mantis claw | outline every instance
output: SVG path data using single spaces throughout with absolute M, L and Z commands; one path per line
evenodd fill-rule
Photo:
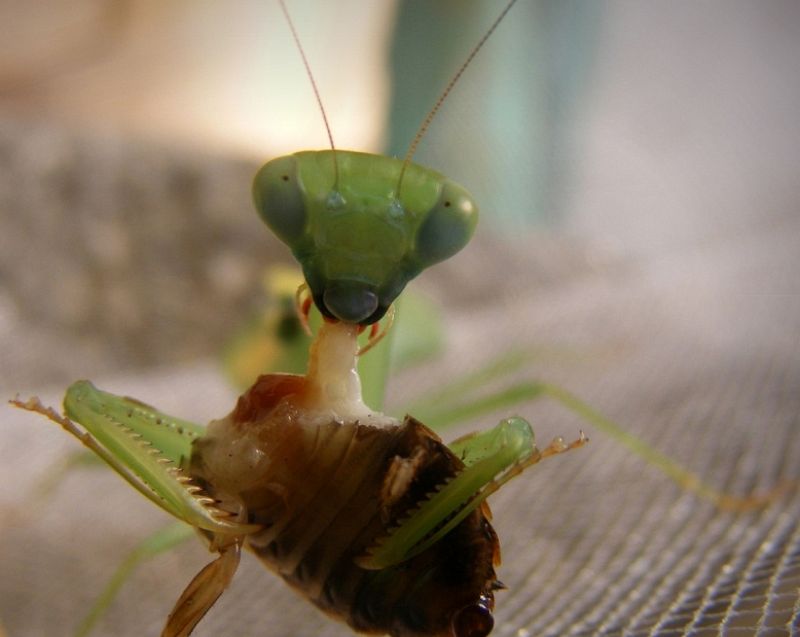
M 297 315 L 303 330 L 306 335 L 310 337 L 313 335 L 309 322 L 309 316 L 312 303 L 312 299 L 308 285 L 304 281 L 297 289 L 295 295 L 295 306 Z
M 364 569 L 381 569 L 397 564 L 417 555 L 433 545 L 441 539 L 504 484 L 527 468 L 545 458 L 583 446 L 589 441 L 583 433 L 574 441 L 567 443 L 558 437 L 540 452 L 534 444 L 534 434 L 528 422 L 520 417 L 504 419 L 493 429 L 463 437 L 450 445 L 450 450 L 464 462 L 464 468 L 440 486 L 373 545 L 356 563 Z
M 245 535 L 259 529 L 256 525 L 244 524 L 235 520 L 232 514 L 218 507 L 216 502 L 180 468 L 182 461 L 190 456 L 192 442 L 204 429 L 194 423 L 169 416 L 137 400 L 114 395 L 97 389 L 89 381 L 78 381 L 68 388 L 64 402 L 65 416 L 44 405 L 36 396 L 24 401 L 17 398 L 9 402 L 14 406 L 43 415 L 60 426 L 94 452 L 139 492 L 170 514 L 191 525 L 215 533 L 231 535 Z
M 394 323 L 395 315 L 395 306 L 393 303 L 389 308 L 386 315 L 386 322 L 382 330 L 379 331 L 378 327 L 379 323 L 375 323 L 370 326 L 370 334 L 368 342 L 357 351 L 357 356 L 361 356 L 377 345 L 388 333 Z

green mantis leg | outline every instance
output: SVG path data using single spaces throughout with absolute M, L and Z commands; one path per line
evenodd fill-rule
M 37 398 L 24 402 L 17 400 L 11 401 L 15 406 L 44 415 L 61 426 L 99 456 L 136 489 L 146 497 L 169 513 L 193 526 L 217 533 L 240 535 L 253 531 L 252 527 L 235 521 L 230 513 L 217 508 L 213 500 L 202 492 L 181 469 L 182 460 L 189 457 L 192 441 L 204 430 L 199 425 L 170 416 L 134 399 L 114 395 L 97 389 L 87 381 L 78 381 L 69 387 L 65 395 L 63 416 L 51 408 L 45 408 Z
M 520 417 L 504 419 L 493 429 L 464 437 L 451 444 L 450 449 L 464 462 L 464 468 L 421 504 L 396 528 L 374 545 L 358 562 L 363 568 L 374 569 L 386 568 L 415 556 L 436 543 L 510 479 L 518 475 L 525 469 L 545 458 L 583 445 L 588 441 L 583 434 L 576 440 L 568 444 L 559 437 L 541 452 L 534 444 L 534 434 L 528 422 Z
M 91 633 L 97 622 L 110 607 L 125 582 L 140 564 L 174 548 L 196 534 L 195 529 L 183 523 L 175 522 L 153 534 L 137 545 L 121 563 L 89 611 L 81 621 L 75 633 L 75 637 L 85 637 Z
M 473 400 L 456 404 L 441 403 L 437 406 L 421 404 L 422 410 L 420 416 L 431 426 L 435 428 L 470 419 L 518 404 L 540 398 L 549 398 L 556 401 L 596 428 L 662 471 L 682 488 L 710 501 L 723 510 L 742 511 L 758 508 L 767 504 L 785 491 L 785 485 L 780 485 L 766 493 L 741 497 L 721 492 L 705 482 L 695 473 L 626 430 L 616 422 L 606 417 L 566 389 L 552 384 L 541 382 L 521 382 L 499 391 Z M 508 360 L 493 364 L 490 373 L 502 373 L 517 366 L 517 359 L 511 356 Z M 477 377 L 482 379 L 487 373 L 483 370 Z M 467 379 L 459 384 L 470 383 L 473 379 Z
M 211 548 L 220 555 L 196 576 L 177 603 L 163 633 L 164 637 L 181 637 L 187 635 L 228 585 L 239 563 L 239 551 L 243 536 L 259 528 L 237 521 L 233 514 L 217 507 L 215 501 L 203 492 L 181 468 L 190 455 L 192 442 L 205 431 L 201 426 L 163 413 L 134 399 L 118 396 L 99 390 L 87 381 L 78 381 L 68 388 L 64 401 L 65 416 L 42 405 L 38 398 L 11 401 L 15 406 L 41 414 L 58 424 L 101 458 L 143 495 L 172 515 L 193 527 L 203 530 L 211 540 Z M 186 536 L 185 528 L 180 530 L 172 528 L 151 538 L 133 552 L 117 572 L 79 629 L 78 635 L 85 635 L 112 600 L 122 582 L 139 562 L 178 543 Z

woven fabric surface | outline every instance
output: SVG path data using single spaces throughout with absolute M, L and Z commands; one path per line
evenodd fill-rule
M 450 313 L 448 352 L 429 366 L 398 376 L 390 408 L 397 413 L 421 388 L 479 365 L 509 348 L 531 348 L 531 363 L 518 377 L 545 380 L 562 385 L 719 488 L 742 496 L 788 482 L 789 490 L 761 511 L 727 513 L 673 485 L 664 475 L 557 405 L 529 403 L 511 410 L 531 419 L 541 442 L 559 434 L 571 439 L 583 428 L 592 440 L 587 447 L 537 466 L 496 494 L 492 503 L 505 560 L 498 573 L 509 589 L 498 594 L 495 635 L 522 637 L 530 635 L 788 635 L 797 631 L 800 576 L 800 365 L 800 305 L 796 218 L 787 218 L 655 260 L 572 278 L 564 285 L 530 289 L 516 281 L 490 305 Z M 168 520 L 107 470 L 72 470 L 48 496 L 33 496 L 34 487 L 76 444 L 60 431 L 24 413 L 2 409 L 2 541 L 0 545 L 0 617 L 9 635 L 68 635 L 122 557 L 140 540 Z M 349 635 L 349 630 L 323 617 L 250 558 L 245 558 L 233 585 L 197 630 L 197 635 Z M 192 542 L 138 570 L 100 624 L 97 635 L 155 635 L 179 592 L 209 557 L 199 542 Z M 104 387 L 140 397 L 172 412 L 202 421 L 226 412 L 235 398 L 211 362 L 97 379 Z M 445 434 L 446 438 L 495 421 L 494 416 Z M 58 389 L 37 388 L 44 400 L 57 404 Z

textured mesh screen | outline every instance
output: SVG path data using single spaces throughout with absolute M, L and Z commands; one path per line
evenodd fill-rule
M 444 371 L 465 369 L 506 345 L 534 344 L 534 359 L 526 375 L 561 383 L 721 488 L 743 495 L 800 477 L 800 341 L 798 299 L 789 276 L 797 260 L 785 227 L 738 244 L 719 244 L 690 271 L 672 263 L 585 280 L 531 296 L 516 288 L 506 304 L 454 317 L 452 349 L 434 368 L 401 376 L 396 404 Z M 724 513 L 673 486 L 664 476 L 557 406 L 530 404 L 513 410 L 530 417 L 543 439 L 559 433 L 569 437 L 586 427 L 590 446 L 544 463 L 504 488 L 494 499 L 494 512 L 505 555 L 500 575 L 510 590 L 498 594 L 497 635 L 786 635 L 798 627 L 798 587 L 800 583 L 800 497 L 794 489 L 759 513 Z M 5 409 L 3 413 L 4 516 L 0 587 L 1 615 L 11 635 L 65 635 L 126 549 L 166 520 L 107 472 L 82 471 L 69 475 L 51 498 L 23 501 L 32 483 L 60 453 L 75 447 L 54 428 Z M 348 632 L 319 615 L 248 558 L 232 588 L 200 627 L 199 635 L 334 635 Z M 154 634 L 182 587 L 207 558 L 198 543 L 153 561 L 126 585 L 99 633 L 125 635 Z M 210 364 L 166 371 L 154 376 L 110 379 L 105 384 L 194 416 L 225 411 L 232 400 Z M 746 251 L 758 249 L 762 240 L 763 260 Z

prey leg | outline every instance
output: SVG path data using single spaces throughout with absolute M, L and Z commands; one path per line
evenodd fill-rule
M 179 598 L 169 616 L 161 637 L 188 637 L 197 624 L 214 604 L 230 583 L 238 567 L 240 559 L 242 537 L 235 538 L 232 542 L 228 536 L 224 543 L 215 547 L 220 556 L 204 567 L 193 579 Z

